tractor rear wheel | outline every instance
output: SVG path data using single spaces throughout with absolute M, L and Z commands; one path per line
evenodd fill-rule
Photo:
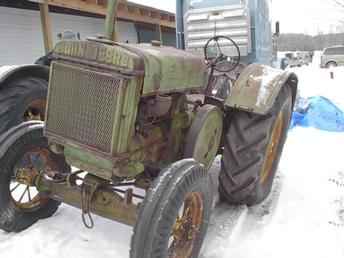
M 198 258 L 207 229 L 210 217 L 212 198 L 211 188 L 208 176 L 207 171 L 203 166 L 191 159 L 187 159 L 178 162 L 163 171 L 148 191 L 145 199 L 141 206 L 131 243 L 131 247 L 130 258 Z
M 286 86 L 282 88 L 273 107 L 267 115 L 258 115 L 240 111 L 235 111 L 231 116 L 225 140 L 224 150 L 222 158 L 222 165 L 219 180 L 219 190 L 221 198 L 231 204 L 241 204 L 254 205 L 260 203 L 269 195 L 286 139 L 290 123 L 292 111 L 292 95 L 290 86 Z
M 0 91 L 0 135 L 9 129 L 23 122 L 31 120 L 44 120 L 48 83 L 46 80 L 40 78 L 26 77 L 11 82 L 4 86 Z
M 50 199 L 43 193 L 39 192 L 35 185 L 36 177 L 43 171 L 57 171 L 66 173 L 70 173 L 70 168 L 66 163 L 64 157 L 52 153 L 48 148 L 48 141 L 43 135 L 42 129 L 37 129 L 23 135 L 15 142 L 11 146 L 0 160 L 0 229 L 9 232 L 18 232 L 26 229 L 40 219 L 44 219 L 53 215 L 59 207 L 60 202 Z

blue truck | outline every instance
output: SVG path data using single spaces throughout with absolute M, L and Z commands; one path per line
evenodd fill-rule
M 237 43 L 240 49 L 241 61 L 246 64 L 257 63 L 268 65 L 274 65 L 277 56 L 276 39 L 279 34 L 279 22 L 276 22 L 275 33 L 272 32 L 271 6 L 272 0 L 177 0 L 177 47 L 181 49 L 185 49 L 189 51 L 200 52 L 203 48 L 209 38 L 218 35 L 230 37 Z M 232 45 L 224 43 L 220 46 L 230 55 L 234 55 L 236 51 Z

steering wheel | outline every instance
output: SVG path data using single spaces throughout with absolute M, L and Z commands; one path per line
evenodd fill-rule
M 204 48 L 204 53 L 206 61 L 208 62 L 213 69 L 217 71 L 222 73 L 226 73 L 235 70 L 235 69 L 240 63 L 241 55 L 239 47 L 235 41 L 229 37 L 225 36 L 215 36 L 210 39 L 207 42 Z M 221 48 L 220 41 L 224 42 L 227 41 L 226 45 L 233 45 L 235 48 L 237 52 L 237 56 L 233 57 L 230 57 L 224 54 Z M 215 48 L 216 50 L 216 56 L 214 57 L 209 57 L 209 53 Z

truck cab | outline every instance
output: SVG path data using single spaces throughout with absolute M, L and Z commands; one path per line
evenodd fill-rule
M 177 0 L 177 44 L 178 48 L 185 49 L 192 52 L 202 53 L 204 47 L 209 39 L 218 35 L 230 37 L 239 46 L 241 58 L 241 63 L 246 64 L 256 63 L 272 65 L 274 60 L 274 52 L 277 53 L 273 38 L 271 17 L 270 13 L 271 7 L 271 0 Z M 225 52 L 226 55 L 230 56 L 237 55 L 233 45 L 228 42 L 220 42 L 221 47 Z M 276 33 L 273 35 L 278 35 L 279 26 L 276 26 Z

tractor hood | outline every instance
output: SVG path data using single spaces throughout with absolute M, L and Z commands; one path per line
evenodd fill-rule
M 109 42 L 81 41 L 62 41 L 56 45 L 54 52 L 55 57 L 59 59 L 87 65 L 95 66 L 99 69 L 111 69 L 123 74 L 132 75 L 144 75 L 144 82 L 142 92 L 143 96 L 147 96 L 159 93 L 166 93 L 191 90 L 201 90 L 205 88 L 207 73 L 207 69 L 203 58 L 187 52 L 170 47 L 154 46 L 150 44 L 125 44 L 117 43 L 109 44 Z

